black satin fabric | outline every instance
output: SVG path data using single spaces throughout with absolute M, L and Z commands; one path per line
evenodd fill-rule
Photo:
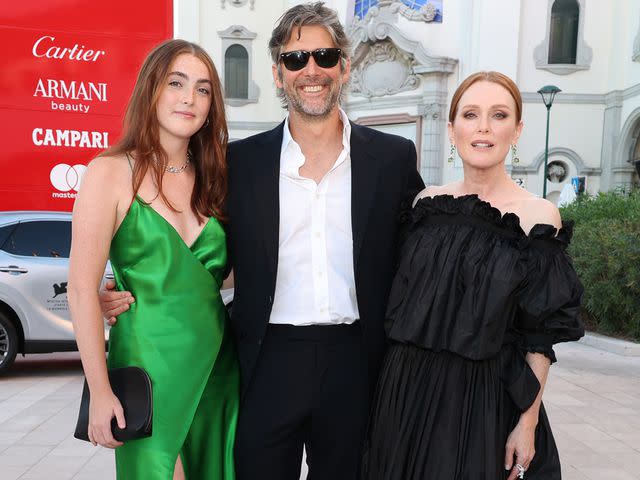
M 525 235 L 515 214 L 504 214 L 474 195 L 459 197 L 442 195 L 421 199 L 403 214 L 404 238 L 400 251 L 400 264 L 391 291 L 385 326 L 391 345 L 384 362 L 372 411 L 363 462 L 363 478 L 393 480 L 490 480 L 507 478 L 504 468 L 505 444 L 522 411 L 528 409 L 538 394 L 540 385 L 524 358 L 527 352 L 541 352 L 555 362 L 552 344 L 579 339 L 585 331 L 579 314 L 583 290 L 566 251 L 572 232 L 570 224 L 564 224 L 559 232 L 551 225 L 537 224 Z M 526 479 L 560 479 L 560 466 L 557 450 L 545 412 L 542 407 L 536 437 L 536 455 L 526 475 Z

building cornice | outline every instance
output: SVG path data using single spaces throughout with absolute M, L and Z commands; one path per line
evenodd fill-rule
M 602 94 L 572 93 L 567 93 L 561 92 L 555 97 L 554 104 L 588 104 L 603 105 L 610 107 L 620 106 L 623 101 L 640 95 L 640 83 L 622 90 L 615 90 Z M 536 92 L 522 92 L 522 98 L 524 103 L 542 103 L 541 95 Z
M 415 107 L 424 103 L 423 95 L 413 95 L 380 97 L 373 100 L 369 98 L 357 97 L 349 95 L 344 106 L 347 111 L 356 109 L 379 110 L 394 108 Z

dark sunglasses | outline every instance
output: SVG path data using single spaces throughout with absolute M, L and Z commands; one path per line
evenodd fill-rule
M 298 50 L 287 52 L 280 54 L 280 58 L 286 69 L 292 71 L 298 71 L 304 68 L 307 64 L 311 56 L 313 56 L 315 63 L 322 68 L 332 68 L 336 66 L 341 57 L 341 48 L 320 48 L 313 51 Z

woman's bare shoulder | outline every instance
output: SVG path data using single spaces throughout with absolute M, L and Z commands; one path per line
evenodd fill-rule
M 83 180 L 90 178 L 92 182 L 105 182 L 105 185 L 117 188 L 131 183 L 131 168 L 127 157 L 123 154 L 118 154 L 114 155 L 100 155 L 91 160 L 87 166 L 87 169 L 84 175 Z
M 521 199 L 517 202 L 518 208 L 517 208 L 522 228 L 527 232 L 536 224 L 547 224 L 552 225 L 557 228 L 561 228 L 562 224 L 560 213 L 556 205 L 546 199 L 530 195 Z
M 131 183 L 131 168 L 125 155 L 115 154 L 117 155 L 99 155 L 90 161 L 83 175 L 79 194 L 84 198 L 91 198 L 93 202 L 103 199 L 113 199 L 119 203 L 121 199 L 130 196 L 132 190 Z
M 128 158 L 125 154 L 117 154 L 113 155 L 100 155 L 92 159 L 87 166 L 88 169 L 103 175 L 113 175 L 117 176 L 130 171 L 131 169 Z

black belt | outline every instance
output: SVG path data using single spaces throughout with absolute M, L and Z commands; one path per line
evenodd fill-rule
M 347 337 L 356 337 L 361 335 L 361 328 L 360 321 L 356 320 L 351 324 L 339 324 L 317 325 L 299 326 L 288 324 L 269 324 L 267 330 L 267 335 L 275 337 L 297 340 L 304 340 L 317 341 L 337 339 Z

